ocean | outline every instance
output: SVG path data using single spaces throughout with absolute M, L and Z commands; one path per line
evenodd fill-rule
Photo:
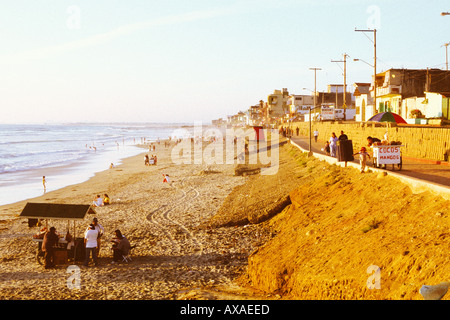
M 111 163 L 115 165 L 120 164 L 122 159 L 143 153 L 146 149 L 138 148 L 138 144 L 154 142 L 172 137 L 178 137 L 187 130 L 188 125 L 176 124 L 126 124 L 0 124 L 0 206 L 42 195 L 43 191 L 42 177 L 46 175 L 46 193 L 70 185 L 80 183 L 87 180 L 97 172 L 108 169 Z

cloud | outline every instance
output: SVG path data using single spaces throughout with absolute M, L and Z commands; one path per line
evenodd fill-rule
M 196 11 L 162 17 L 148 21 L 134 23 L 117 27 L 107 32 L 94 35 L 77 40 L 60 44 L 49 46 L 12 54 L 0 56 L 0 63 L 6 64 L 11 63 L 21 63 L 32 60 L 44 59 L 78 49 L 90 47 L 111 41 L 115 39 L 138 31 L 161 26 L 186 23 L 208 19 L 233 13 L 235 9 L 231 8 L 224 8 L 209 10 Z

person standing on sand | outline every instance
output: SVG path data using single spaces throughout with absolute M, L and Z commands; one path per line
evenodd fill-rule
M 101 241 L 101 237 L 102 237 L 104 233 L 104 229 L 103 226 L 98 223 L 98 219 L 97 218 L 93 218 L 92 225 L 94 225 L 95 229 L 98 233 L 97 240 L 97 257 L 100 256 Z
M 44 265 L 45 269 L 51 268 L 55 266 L 55 261 L 54 254 L 55 250 L 54 247 L 58 242 L 59 240 L 55 227 L 51 227 L 49 231 L 44 235 L 44 238 L 42 244 L 42 249 L 45 253 L 45 263 Z
M 97 256 L 97 246 L 98 232 L 93 224 L 90 224 L 89 229 L 85 232 L 84 241 L 86 250 L 84 266 L 88 266 L 91 254 L 92 252 L 92 256 L 94 263 L 95 267 L 96 266 L 98 265 Z
M 46 191 L 46 180 L 45 176 L 43 176 L 42 181 L 44 189 L 44 194 Z

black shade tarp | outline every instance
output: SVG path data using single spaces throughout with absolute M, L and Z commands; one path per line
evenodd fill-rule
M 27 203 L 19 217 L 23 218 L 36 219 L 54 219 L 77 220 L 83 220 L 87 214 L 96 214 L 95 210 L 89 205 L 71 204 L 63 204 L 41 203 Z

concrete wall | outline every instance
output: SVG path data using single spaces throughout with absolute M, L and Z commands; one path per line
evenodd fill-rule
M 341 130 L 343 130 L 353 142 L 354 150 L 359 150 L 361 146 L 367 146 L 367 136 L 377 137 L 382 140 L 387 130 L 390 141 L 401 141 L 404 146 L 402 149 L 402 154 L 407 157 L 445 161 L 444 154 L 447 153 L 450 157 L 450 128 L 446 127 L 410 127 L 396 126 L 388 127 L 384 124 L 349 123 L 327 122 L 312 122 L 312 132 L 317 128 L 319 132 L 319 140 L 326 141 L 331 137 L 331 133 L 335 132 L 338 137 Z M 294 131 L 297 126 L 299 127 L 299 134 L 305 136 L 309 136 L 309 122 L 297 122 L 292 124 Z

